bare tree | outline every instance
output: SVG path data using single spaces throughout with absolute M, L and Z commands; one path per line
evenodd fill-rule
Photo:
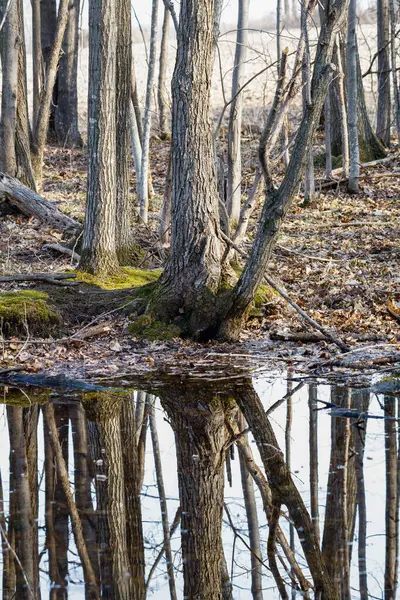
M 122 264 L 128 264 L 131 253 L 132 242 L 131 237 L 132 201 L 130 195 L 130 166 L 129 157 L 130 141 L 131 99 L 132 45 L 131 22 L 131 5 L 130 0 L 116 0 L 117 38 L 116 59 L 117 63 L 116 72 L 116 243 L 118 260 Z
M 170 12 L 166 5 L 164 8 L 164 15 L 162 29 L 162 35 L 160 51 L 159 64 L 158 91 L 157 92 L 159 113 L 160 133 L 160 137 L 164 140 L 169 139 L 170 135 L 168 98 L 167 89 L 167 77 L 168 55 L 169 34 Z
M 360 164 L 358 137 L 357 90 L 357 43 L 356 36 L 357 14 L 357 0 L 350 0 L 348 18 L 347 47 L 346 60 L 347 58 L 347 96 L 348 102 L 347 107 L 348 123 L 349 145 L 349 170 L 348 191 L 351 193 L 359 193 L 359 162 Z
M 390 74 L 391 70 L 390 59 L 390 21 L 389 0 L 377 0 L 377 7 L 378 51 L 378 98 L 376 131 L 378 136 L 386 147 L 390 146 L 391 109 L 391 95 Z
M 90 3 L 89 18 L 89 59 L 91 75 L 89 81 L 88 138 L 89 169 L 85 221 L 80 268 L 89 272 L 104 276 L 116 272 L 119 268 L 116 251 L 116 91 L 116 6 L 113 0 L 94 0 Z
M 1 48 L 2 70 L 2 86 L 1 109 L 0 134 L 0 170 L 13 176 L 16 176 L 17 166 L 15 142 L 17 104 L 18 72 L 18 56 L 20 43 L 18 21 L 18 6 L 16 1 L 12 1 L 7 7 L 8 2 L 2 2 L 1 11 L 3 17 L 7 8 L 8 9 L 3 27 Z
M 145 105 L 142 148 L 141 167 L 139 186 L 140 219 L 143 223 L 147 223 L 148 219 L 149 185 L 149 152 L 151 129 L 152 106 L 153 90 L 155 78 L 156 53 L 157 49 L 158 13 L 158 0 L 152 0 L 151 32 L 150 37 L 150 46 Z
M 174 568 L 170 537 L 170 529 L 168 517 L 168 512 L 162 468 L 161 454 L 160 450 L 157 427 L 154 402 L 156 400 L 150 396 L 148 400 L 149 404 L 149 420 L 153 449 L 154 461 L 156 470 L 157 484 L 159 497 L 164 540 L 164 549 L 167 567 L 168 580 L 171 600 L 176 600 L 177 596 L 176 591 L 174 572 Z
M 79 42 L 79 34 L 80 0 L 72 0 L 69 5 L 68 12 L 68 18 L 62 46 L 62 55 L 60 59 L 57 80 L 57 88 L 55 112 L 55 121 L 54 126 L 58 142 L 65 147 L 78 147 L 82 146 L 82 139 L 79 130 L 78 107 L 78 64 Z
M 230 114 L 228 126 L 228 164 L 227 187 L 227 208 L 231 224 L 236 227 L 240 217 L 242 168 L 241 157 L 241 137 L 243 102 L 243 94 L 240 90 L 243 83 L 247 51 L 248 39 L 249 9 L 249 4 L 250 0 L 239 0 L 238 8 L 237 32 L 232 82 L 232 101 L 230 105 Z

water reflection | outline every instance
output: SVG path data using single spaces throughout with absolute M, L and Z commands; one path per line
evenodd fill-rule
M 134 600 L 173 598 L 196 600 L 295 598 L 341 599 L 396 598 L 397 578 L 400 460 L 398 417 L 399 411 L 397 394 L 377 395 L 368 390 L 353 390 L 340 386 L 293 384 L 290 371 L 284 379 L 273 382 L 235 379 L 228 387 L 187 384 L 180 379 L 158 388 L 157 397 L 145 392 L 88 391 L 56 393 L 49 390 L 3 388 L 4 407 L 0 424 L 2 444 L 0 451 L 0 524 L 2 544 L 2 579 L 0 583 L 2 599 L 113 599 Z

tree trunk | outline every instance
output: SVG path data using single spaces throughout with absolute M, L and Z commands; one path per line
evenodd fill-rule
M 41 186 L 42 178 L 42 166 L 44 150 L 46 142 L 49 125 L 53 95 L 56 82 L 58 64 L 63 40 L 68 18 L 68 12 L 69 0 L 60 0 L 57 16 L 55 31 L 54 30 L 54 22 L 51 27 L 54 32 L 54 38 L 52 43 L 50 52 L 47 53 L 47 47 L 48 40 L 42 37 L 42 47 L 43 57 L 46 62 L 46 70 L 36 126 L 33 134 L 32 153 L 32 161 L 37 181 Z M 41 11 L 42 29 L 42 36 L 44 36 L 45 16 L 48 18 L 47 10 Z M 44 9 L 44 1 L 40 7 Z M 46 28 L 51 26 L 46 23 Z M 46 42 L 45 51 L 43 49 Z
M 71 424 L 74 458 L 74 474 L 75 496 L 76 506 L 79 512 L 82 524 L 82 529 L 90 560 L 97 580 L 100 579 L 98 564 L 96 532 L 95 527 L 95 516 L 91 492 L 92 479 L 90 469 L 90 457 L 88 453 L 88 436 L 86 415 L 83 406 L 78 402 L 74 402 L 70 405 L 69 412 Z M 88 592 L 85 596 L 89 597 Z
M 158 435 L 155 408 L 154 403 L 156 399 L 149 396 L 149 419 L 153 450 L 155 469 L 156 469 L 157 485 L 159 497 L 162 524 L 163 530 L 165 559 L 166 557 L 167 573 L 171 600 L 176 600 L 177 598 L 174 574 L 174 568 L 170 536 L 170 531 L 168 515 L 168 509 L 163 476 L 161 455 Z
M 164 310 L 167 317 L 178 314 L 178 309 L 186 312 L 189 320 L 193 317 L 191 329 L 196 331 L 199 326 L 196 313 L 204 309 L 204 297 L 217 290 L 220 280 L 220 246 L 217 238 L 219 230 L 218 195 L 214 172 L 209 114 L 212 65 L 214 43 L 213 0 L 188 0 L 181 8 L 176 65 L 172 83 L 173 110 L 172 117 L 172 202 L 171 253 L 163 278 L 163 286 L 160 310 Z
M 243 82 L 246 61 L 248 38 L 249 8 L 250 0 L 239 0 L 238 7 L 237 34 L 233 73 L 232 76 L 232 97 L 234 99 L 230 106 L 230 115 L 228 127 L 228 153 L 227 208 L 231 224 L 235 228 L 239 221 L 241 204 L 241 183 L 242 175 L 241 152 L 241 136 L 243 101 L 243 92 L 237 94 Z
M 160 133 L 160 138 L 165 140 L 170 138 L 169 115 L 167 85 L 168 48 L 169 35 L 170 12 L 165 5 L 164 10 L 164 16 L 162 30 L 162 36 L 160 52 L 159 65 L 158 92 L 157 94 L 158 98 Z
M 62 46 L 62 55 L 60 59 L 59 68 L 57 78 L 57 103 L 55 107 L 55 131 L 58 141 L 62 146 L 71 148 L 82 146 L 82 139 L 79 132 L 78 117 L 78 92 L 77 88 L 78 68 L 79 36 L 80 0 L 70 0 L 67 23 Z
M 252 387 L 248 386 L 238 388 L 236 398 L 255 439 L 271 489 L 273 498 L 286 506 L 290 517 L 298 534 L 307 563 L 314 581 L 316 594 L 323 594 L 324 599 L 339 600 L 340 596 L 337 593 L 328 574 L 325 562 L 320 551 L 315 528 L 299 492 L 294 484 L 284 459 L 283 454 L 280 450 L 272 427 L 259 399 Z
M 260 535 L 256 501 L 255 497 L 253 481 L 250 473 L 247 467 L 243 454 L 239 452 L 240 468 L 242 487 L 249 533 L 249 541 L 251 549 L 251 590 L 253 600 L 263 600 L 262 583 L 262 555 L 260 541 Z M 241 414 L 240 429 L 244 431 L 246 424 Z
M 222 540 L 221 536 L 224 495 L 224 468 L 226 445 L 229 440 L 228 432 L 224 425 L 225 417 L 225 403 L 218 394 L 210 395 L 196 388 L 191 392 L 175 390 L 163 390 L 161 399 L 171 421 L 175 433 L 180 501 L 182 511 L 181 526 L 181 535 L 184 583 L 184 597 L 199 600 L 222 600 L 221 575 Z
M 37 591 L 34 587 L 33 540 L 33 519 L 29 484 L 28 467 L 26 452 L 26 444 L 23 425 L 23 408 L 16 406 L 7 406 L 7 417 L 10 440 L 10 451 L 12 455 L 12 471 L 14 476 L 16 511 L 13 522 L 16 535 L 16 553 L 21 564 L 16 567 L 17 574 L 16 595 L 20 600 L 30 600 L 37 598 Z
M 42 81 L 42 58 L 41 35 L 41 11 L 40 0 L 31 0 L 32 12 L 32 58 L 33 80 L 33 96 L 32 119 L 33 129 L 35 129 L 39 110 L 40 96 Z
M 21 41 L 19 49 L 18 64 L 18 92 L 16 122 L 16 145 L 17 175 L 18 179 L 33 190 L 37 191 L 35 179 L 32 165 L 30 144 L 32 136 L 29 120 L 27 80 L 26 51 L 25 42 L 24 27 L 23 0 L 17 0 L 18 7 L 19 33 Z
M 116 0 L 116 15 L 118 32 L 116 54 L 117 67 L 116 74 L 116 240 L 117 254 L 120 264 L 128 264 L 131 253 L 131 229 L 132 207 L 130 195 L 130 122 L 132 55 L 131 14 L 131 0 Z
M 89 86 L 88 130 L 88 180 L 85 222 L 80 267 L 81 269 L 100 276 L 105 276 L 118 271 L 118 263 L 116 251 L 116 101 L 115 93 L 116 83 L 116 9 L 114 0 L 92 0 L 89 7 L 89 67 L 90 71 Z
M 384 402 L 385 417 L 389 417 L 384 421 L 385 429 L 386 485 L 385 533 L 386 537 L 384 585 L 384 600 L 395 600 L 398 582 L 397 578 L 398 564 L 398 558 L 397 553 L 399 529 L 397 518 L 398 513 L 397 506 L 399 499 L 397 485 L 397 455 L 396 422 L 394 419 L 396 415 L 395 401 L 394 397 L 386 396 Z
M 17 100 L 18 78 L 18 59 L 20 40 L 18 22 L 18 5 L 17 1 L 12 1 L 8 7 L 8 11 L 1 35 L 4 36 L 2 43 L 2 87 L 1 110 L 0 133 L 0 170 L 12 176 L 16 176 L 17 164 L 15 142 L 16 122 Z M 2 15 L 7 7 L 7 2 L 2 1 Z
M 391 108 L 391 95 L 390 74 L 391 70 L 390 59 L 390 23 L 389 0 L 377 0 L 377 7 L 378 51 L 378 94 L 377 121 L 376 132 L 378 137 L 387 148 L 390 144 Z
M 38 0 L 40 3 L 40 19 L 39 23 L 40 27 L 41 47 L 41 51 L 40 55 L 41 59 L 42 79 L 42 83 L 44 83 L 50 60 L 52 45 L 53 45 L 57 19 L 57 0 Z M 52 99 L 51 104 L 47 135 L 55 140 L 55 107 L 57 103 L 58 74 L 57 73 L 51 96 Z M 38 113 L 35 120 L 34 132 L 36 130 Z M 39 111 L 42 98 L 39 95 Z M 44 91 L 41 88 L 41 93 Z
M 143 223 L 147 224 L 148 218 L 149 187 L 149 152 L 151 129 L 151 125 L 153 89 L 154 85 L 157 42 L 158 16 L 158 0 L 152 0 L 151 30 L 150 39 L 150 49 L 147 80 L 145 109 L 144 118 L 142 148 L 141 170 L 139 196 L 140 212 L 140 218 Z
M 347 68 L 347 97 L 348 101 L 347 105 L 348 121 L 349 147 L 349 172 L 348 191 L 351 193 L 359 193 L 359 166 L 360 162 L 358 138 L 357 109 L 357 59 L 356 32 L 357 16 L 356 12 L 357 6 L 357 0 L 350 0 L 348 19 L 347 50 L 346 54 Z
M 325 521 L 322 545 L 323 556 L 331 579 L 335 586 L 338 597 L 349 600 L 349 562 L 348 557 L 350 537 L 349 532 L 347 482 L 348 478 L 349 458 L 348 452 L 349 448 L 350 426 L 349 419 L 338 419 L 332 416 L 331 429 L 331 454 L 327 494 Z M 343 391 L 339 388 L 332 390 L 332 402 L 349 409 L 349 390 Z
M 396 11 L 394 3 L 394 0 L 389 0 L 390 12 L 390 39 L 391 61 L 392 80 L 394 101 L 394 110 L 398 143 L 400 144 L 400 93 L 398 81 L 397 66 L 396 37 Z
M 300 125 L 288 168 L 279 189 L 275 189 L 269 174 L 269 167 L 265 158 L 265 148 L 260 145 L 260 157 L 264 167 L 266 183 L 266 197 L 256 237 L 252 247 L 250 255 L 239 280 L 227 301 L 225 307 L 226 311 L 219 330 L 220 335 L 227 337 L 236 337 L 242 323 L 243 316 L 254 297 L 256 290 L 262 281 L 278 234 L 282 223 L 298 188 L 306 155 L 312 141 L 314 132 L 319 122 L 321 112 L 327 91 L 333 72 L 330 63 L 332 55 L 335 33 L 345 18 L 346 14 L 347 2 L 343 0 L 336 6 L 335 10 L 328 11 L 320 33 L 315 59 L 313 76 L 311 84 L 311 102 L 307 107 Z

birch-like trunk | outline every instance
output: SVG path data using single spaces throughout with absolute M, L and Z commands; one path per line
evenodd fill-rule
M 357 89 L 357 53 L 356 36 L 357 14 L 357 0 L 350 0 L 348 16 L 347 49 L 346 55 L 347 75 L 347 106 L 348 124 L 349 146 L 349 170 L 348 191 L 351 193 L 359 193 L 359 181 L 360 163 L 358 138 Z
M 150 46 L 147 81 L 143 131 L 142 154 L 139 192 L 140 220 L 147 225 L 148 219 L 149 197 L 149 152 L 153 103 L 153 91 L 155 79 L 155 73 L 157 46 L 158 18 L 158 0 L 152 0 L 151 30 L 150 37 Z
M 159 113 L 160 138 L 165 140 L 170 138 L 169 113 L 168 101 L 167 82 L 168 51 L 169 35 L 170 12 L 166 6 L 164 8 L 164 15 L 162 29 L 162 35 L 159 62 L 159 67 L 158 88 L 157 93 Z
M 80 268 L 94 274 L 106 276 L 119 270 L 116 249 L 116 90 L 116 8 L 114 0 L 91 0 L 89 15 L 89 73 L 88 144 L 88 176 L 86 209 Z
M 230 116 L 228 126 L 228 151 L 227 155 L 228 159 L 227 190 L 227 207 L 231 225 L 235 228 L 239 220 L 241 204 L 241 185 L 242 173 L 241 150 L 241 135 L 243 103 L 243 92 L 237 94 L 243 82 L 246 61 L 248 40 L 249 8 L 250 0 L 239 0 L 238 7 L 238 12 L 236 46 L 232 79 L 232 97 L 234 99 L 230 106 Z

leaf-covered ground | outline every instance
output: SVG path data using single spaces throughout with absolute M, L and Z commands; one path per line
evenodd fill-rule
M 362 194 L 349 196 L 342 185 L 320 191 L 310 205 L 305 207 L 300 193 L 283 227 L 269 273 L 307 313 L 327 328 L 333 328 L 349 346 L 361 342 L 370 344 L 385 343 L 394 351 L 400 343 L 400 323 L 388 310 L 388 306 L 396 313 L 400 299 L 400 242 L 400 157 L 394 154 L 391 159 L 375 166 L 362 169 Z M 174 364 L 186 361 L 188 366 L 200 352 L 208 365 L 216 359 L 211 353 L 222 350 L 233 355 L 253 353 L 285 358 L 294 355 L 328 361 L 335 349 L 323 342 L 311 346 L 297 342 L 278 342 L 269 340 L 270 333 L 310 331 L 309 326 L 301 322 L 297 314 L 278 295 L 273 295 L 260 316 L 251 321 L 247 330 L 243 332 L 243 345 L 230 346 L 214 344 L 204 347 L 185 341 L 177 341 L 146 344 L 133 338 L 127 331 L 128 318 L 124 312 L 105 314 L 95 323 L 108 322 L 103 332 L 85 341 L 75 339 L 79 331 L 93 319 L 93 314 L 84 315 L 84 310 L 77 310 L 75 318 L 70 320 L 63 341 L 47 345 L 32 337 L 29 331 L 20 339 L 4 339 L 0 357 L 0 366 L 19 362 L 34 370 L 61 368 L 79 373 L 120 375 L 133 369 L 146 371 L 161 363 L 174 370 Z M 61 234 L 37 221 L 13 213 L 0 217 L 0 274 L 47 272 L 51 273 L 62 272 L 76 266 L 70 258 L 45 248 L 45 244 L 61 242 Z M 46 157 L 43 195 L 76 219 L 82 220 L 86 187 L 86 153 L 50 147 Z M 156 246 L 157 214 L 161 203 L 168 149 L 166 145 L 156 140 L 152 146 L 152 159 L 154 194 L 152 205 L 154 215 L 148 228 L 133 226 L 139 250 L 135 258 L 137 267 L 160 268 L 161 258 Z M 245 153 L 245 196 L 254 176 L 254 150 L 249 143 L 248 158 Z M 248 250 L 255 232 L 258 209 L 250 225 L 243 249 Z M 25 283 L 0 285 L 0 290 L 25 289 L 33 286 Z M 111 299 L 100 312 L 109 313 L 114 307 Z M 85 295 L 85 291 L 78 286 L 73 293 Z M 131 182 L 132 196 L 135 188 L 134 176 Z

